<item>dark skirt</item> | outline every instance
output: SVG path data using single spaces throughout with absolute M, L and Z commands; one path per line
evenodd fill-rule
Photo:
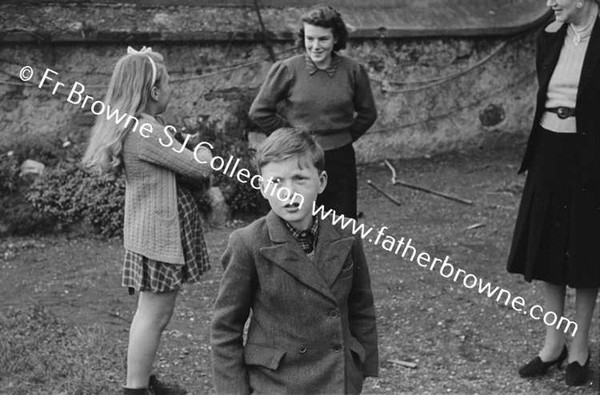
M 594 288 L 600 286 L 600 181 L 583 177 L 579 161 L 581 146 L 585 141 L 577 134 L 556 133 L 540 128 L 530 168 L 528 172 L 514 232 L 507 268 L 509 272 L 523 274 L 526 281 L 539 280 L 558 285 L 566 285 L 576 288 Z
M 348 218 L 357 218 L 357 178 L 355 152 L 351 143 L 341 147 L 331 150 L 325 151 L 325 169 L 328 176 L 326 189 L 317 197 L 317 205 L 322 205 L 326 208 L 335 210 L 337 214 L 342 214 Z
M 179 265 L 162 262 L 150 259 L 140 254 L 126 250 L 125 254 L 122 285 L 129 288 L 131 294 L 135 291 L 147 291 L 156 293 L 180 290 L 182 283 L 194 283 L 199 282 L 202 274 L 210 269 L 208 255 L 203 235 L 200 212 L 192 195 L 187 189 L 177 186 L 177 204 L 179 219 L 181 239 L 184 256 L 185 264 Z

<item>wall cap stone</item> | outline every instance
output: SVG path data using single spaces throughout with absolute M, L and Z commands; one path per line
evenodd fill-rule
M 40 1 L 4 0 L 0 7 L 0 43 L 33 43 L 96 42 L 100 43 L 171 42 L 259 42 L 263 41 L 253 0 L 152 0 L 100 1 L 66 0 Z M 331 0 L 327 3 L 337 8 L 354 28 L 351 38 L 390 38 L 507 35 L 529 30 L 544 22 L 549 16 L 549 9 L 540 0 L 515 0 L 509 1 L 487 0 L 368 0 Z M 290 41 L 295 39 L 299 18 L 306 9 L 319 1 L 301 0 L 260 0 L 261 14 L 271 41 Z

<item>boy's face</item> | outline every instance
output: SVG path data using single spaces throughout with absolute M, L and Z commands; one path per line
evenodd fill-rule
M 297 229 L 304 230 L 312 225 L 312 213 L 313 203 L 321 192 L 325 189 L 327 182 L 327 176 L 325 171 L 320 172 L 311 162 L 307 155 L 295 155 L 282 161 L 268 163 L 261 168 L 261 174 L 264 180 L 261 191 L 262 195 L 268 200 L 271 208 L 276 214 Z

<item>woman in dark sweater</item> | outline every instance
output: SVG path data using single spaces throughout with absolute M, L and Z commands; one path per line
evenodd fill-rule
M 526 281 L 537 280 L 542 282 L 545 310 L 550 322 L 564 314 L 566 285 L 576 289 L 575 320 L 577 327 L 567 352 L 564 327 L 547 326 L 544 346 L 536 357 L 518 371 L 523 378 L 543 375 L 551 365 L 559 365 L 567 359 L 566 384 L 573 386 L 587 383 L 590 357 L 589 332 L 600 281 L 600 114 L 600 27 L 597 0 L 548 0 L 548 6 L 554 10 L 555 20 L 539 35 L 537 51 L 537 68 L 539 88 L 533 126 L 520 172 L 529 170 L 518 215 L 508 265 L 509 272 L 524 274 Z
M 267 135 L 282 126 L 289 126 L 309 131 L 325 151 L 328 180 L 327 187 L 316 202 L 348 217 L 356 218 L 357 187 L 355 154 L 352 143 L 362 136 L 375 121 L 377 114 L 366 70 L 357 62 L 336 52 L 346 47 L 348 32 L 340 14 L 329 6 L 318 6 L 303 15 L 299 36 L 306 53 L 274 63 L 250 109 L 250 117 Z M 277 113 L 278 103 L 283 106 L 283 115 Z

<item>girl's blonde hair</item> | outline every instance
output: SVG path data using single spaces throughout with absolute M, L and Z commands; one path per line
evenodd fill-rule
M 98 171 L 102 174 L 116 172 L 121 169 L 121 153 L 124 140 L 128 132 L 134 124 L 129 116 L 137 118 L 145 108 L 150 96 L 151 90 L 154 85 L 160 85 L 166 70 L 162 57 L 159 53 L 149 51 L 142 53 L 134 53 L 123 56 L 117 63 L 113 72 L 104 101 L 106 112 L 118 110 L 119 114 L 128 114 L 120 123 L 115 122 L 116 117 L 108 118 L 105 113 L 98 116 L 92 129 L 90 140 L 82 161 L 85 166 Z M 152 82 L 153 74 L 152 60 L 156 66 L 156 80 Z

